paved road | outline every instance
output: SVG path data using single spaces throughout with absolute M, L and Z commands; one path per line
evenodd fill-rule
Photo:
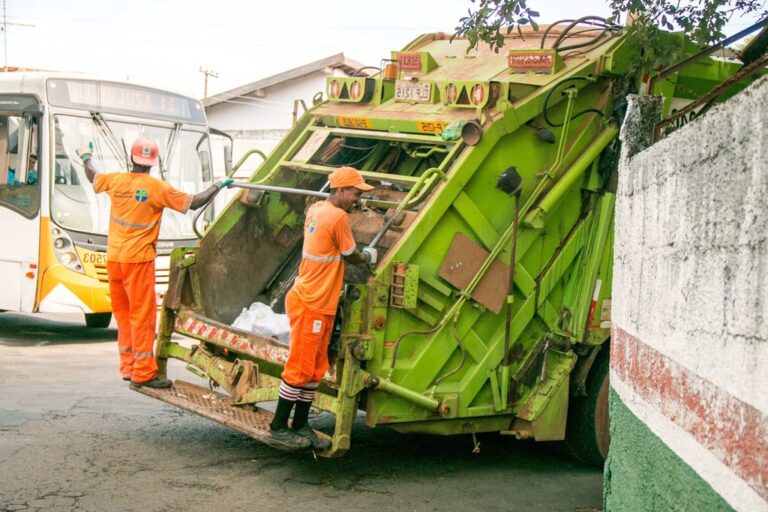
M 314 460 L 311 455 L 278 453 L 228 429 L 131 391 L 118 377 L 115 329 L 86 330 L 79 318 L 0 314 L 0 511 L 181 511 L 246 510 L 250 511 L 447 510 L 593 511 L 601 507 L 602 472 L 535 445 L 499 436 L 481 436 L 481 453 L 473 455 L 470 437 L 464 436 L 448 438 L 401 434 L 383 429 L 370 430 L 362 426 L 355 432 L 352 451 L 345 458 Z M 193 377 L 179 365 L 170 367 L 171 377 Z

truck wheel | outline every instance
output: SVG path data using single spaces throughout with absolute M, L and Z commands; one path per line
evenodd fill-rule
M 110 325 L 112 317 L 112 313 L 96 313 L 92 314 L 85 314 L 86 326 L 90 328 L 106 328 Z
M 608 408 L 609 382 L 609 354 L 606 347 L 600 353 L 594 363 L 586 381 L 586 396 L 572 398 L 569 407 L 566 435 L 566 444 L 571 454 L 581 461 L 591 464 L 602 466 L 607 456 L 610 440 Z

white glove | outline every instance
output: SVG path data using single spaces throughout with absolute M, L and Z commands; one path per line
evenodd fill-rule
M 80 157 L 83 163 L 86 162 L 92 158 L 93 148 L 93 142 L 88 142 L 80 148 L 75 151 L 78 157 Z
M 368 265 L 375 265 L 377 262 L 378 254 L 376 249 L 371 247 L 365 247 L 361 252 L 366 257 Z

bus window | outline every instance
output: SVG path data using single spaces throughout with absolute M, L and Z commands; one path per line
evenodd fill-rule
M 193 195 L 208 187 L 204 177 L 206 167 L 210 167 L 207 133 L 195 130 L 178 130 L 175 136 L 172 128 L 135 123 L 106 120 L 107 130 L 96 125 L 92 119 L 61 114 L 54 116 L 55 144 L 56 152 L 51 214 L 55 221 L 63 227 L 79 231 L 107 235 L 110 203 L 108 194 L 95 194 L 92 187 L 87 181 L 80 160 L 74 152 L 88 140 L 94 143 L 93 161 L 99 172 L 126 172 L 125 157 L 133 142 L 139 136 L 150 137 L 158 143 L 164 172 L 160 172 L 159 166 L 153 167 L 150 172 L 152 176 L 164 179 L 176 188 Z M 193 239 L 192 221 L 194 212 L 183 214 L 166 208 L 161 223 L 160 240 Z M 166 152 L 172 146 L 172 155 L 167 159 Z
M 0 206 L 6 207 L 16 211 L 29 218 L 33 217 L 37 214 L 40 202 L 40 188 L 37 157 L 38 153 L 38 122 L 37 118 L 7 115 L 0 115 Z

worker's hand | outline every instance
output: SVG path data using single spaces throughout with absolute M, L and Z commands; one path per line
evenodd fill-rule
M 376 249 L 372 247 L 366 247 L 360 252 L 366 257 L 368 266 L 372 266 L 376 264 L 378 259 L 378 254 Z
M 78 157 L 80 157 L 83 163 L 83 164 L 92 158 L 93 148 L 93 142 L 89 141 L 80 148 L 75 151 Z
M 220 189 L 225 188 L 223 187 L 228 187 L 235 181 L 231 178 L 227 178 L 218 181 L 213 184 Z

